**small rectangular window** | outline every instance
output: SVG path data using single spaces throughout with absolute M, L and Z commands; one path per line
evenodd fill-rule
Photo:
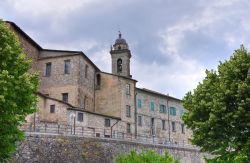
M 140 107 L 141 109 L 142 105 L 141 99 L 137 99 L 137 105 L 139 109 Z
M 55 105 L 50 105 L 50 113 L 55 113 Z
M 85 67 L 85 78 L 88 78 L 88 68 L 89 68 L 87 64 Z
M 46 62 L 45 73 L 44 75 L 47 77 L 49 77 L 51 74 L 51 69 L 52 65 L 51 62 L 48 62 L 47 64 Z
M 131 127 L 130 123 L 127 123 L 127 133 L 131 133 Z
M 107 119 L 106 117 L 105 122 L 105 127 L 110 127 L 110 119 Z
M 166 130 L 165 120 L 162 120 L 162 130 Z
M 101 75 L 99 74 L 96 75 L 97 82 L 96 82 L 98 87 L 100 88 L 101 82 Z
M 83 113 L 82 112 L 78 112 L 77 119 L 79 122 L 83 122 Z
M 129 95 L 130 95 L 130 84 L 126 84 L 126 94 Z
M 167 113 L 166 106 L 161 104 L 160 107 L 160 111 L 159 109 L 160 113 Z
M 172 122 L 172 132 L 176 132 L 175 122 Z
M 65 60 L 64 63 L 64 74 L 70 74 L 71 65 L 70 64 L 70 60 Z
M 138 116 L 138 126 L 142 126 L 142 116 Z
M 176 116 L 176 108 L 174 107 L 170 107 L 170 115 Z
M 150 110 L 153 111 L 154 111 L 154 102 L 150 102 Z
M 126 115 L 127 117 L 131 117 L 131 107 L 128 105 L 126 105 Z
M 62 101 L 67 102 L 68 102 L 68 93 L 62 93 Z
M 180 112 L 179 115 L 181 119 L 182 117 L 185 113 L 185 111 L 182 107 L 179 112 Z
M 184 124 L 181 124 L 181 128 L 183 135 L 185 133 L 185 129 Z

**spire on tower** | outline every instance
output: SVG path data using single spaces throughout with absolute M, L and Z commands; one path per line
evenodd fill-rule
M 120 30 L 118 31 L 119 37 L 120 39 L 122 35 L 120 31 Z

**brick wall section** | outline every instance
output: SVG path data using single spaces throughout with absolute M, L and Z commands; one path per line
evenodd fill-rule
M 109 139 L 101 139 L 93 138 L 75 137 L 73 136 L 69 137 L 46 135 L 27 135 L 25 140 L 18 145 L 17 151 L 13 157 L 13 161 L 17 163 L 26 162 L 26 163 L 37 162 L 70 162 L 75 163 L 80 162 L 84 163 L 91 162 L 95 163 L 106 162 L 112 162 L 116 156 L 120 153 L 126 153 L 133 149 L 139 152 L 143 150 L 151 149 L 154 150 L 160 154 L 163 154 L 165 150 L 170 153 L 176 158 L 180 158 L 181 162 L 186 163 L 203 163 L 204 161 L 202 158 L 203 155 L 199 153 L 197 149 L 192 149 L 175 147 L 171 147 L 160 145 L 151 145 L 132 142 L 121 141 Z

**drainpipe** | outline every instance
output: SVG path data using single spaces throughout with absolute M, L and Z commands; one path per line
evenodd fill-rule
M 96 112 L 95 105 L 95 98 L 96 86 L 95 88 L 96 82 L 95 84 L 96 80 L 96 69 L 95 71 L 94 75 L 95 73 L 94 78 L 94 95 L 93 99 L 94 97 L 93 104 L 94 112 Z
M 136 91 L 136 87 L 134 84 L 134 106 L 135 110 L 134 114 L 135 124 L 135 140 L 137 137 L 137 111 L 136 98 L 137 94 Z
M 168 117 L 168 129 L 169 127 L 168 133 L 169 141 L 170 143 L 170 135 L 171 137 L 170 133 L 171 135 L 170 129 L 171 131 L 170 126 L 170 113 L 169 109 L 170 111 L 169 106 L 169 102 L 167 98 L 167 103 Z
M 111 127 L 111 137 L 112 139 L 112 134 L 113 128 L 119 121 L 118 119 Z
M 35 133 L 36 129 L 36 113 L 34 113 L 33 122 L 34 120 L 33 130 Z

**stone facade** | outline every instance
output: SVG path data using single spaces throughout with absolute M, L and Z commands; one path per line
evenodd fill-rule
M 100 84 L 98 88 L 97 90 L 96 88 L 96 108 L 95 110 L 100 113 L 113 116 L 120 117 L 123 123 L 120 128 L 122 132 L 126 132 L 127 128 L 126 127 L 127 124 L 130 124 L 131 128 L 131 134 L 135 134 L 134 130 L 135 126 L 134 120 L 135 120 L 134 114 L 135 110 L 135 105 L 134 101 L 135 97 L 135 93 L 134 95 L 136 81 L 122 76 L 119 76 L 101 72 L 103 73 L 99 73 L 100 77 Z M 126 115 L 126 111 L 127 107 L 130 107 L 130 115 Z M 129 88 L 129 92 L 127 92 L 127 85 Z
M 186 111 L 180 103 L 181 101 L 178 99 L 149 90 L 145 89 L 141 89 L 137 88 L 136 90 L 137 96 L 136 94 L 137 102 L 137 130 L 138 134 L 149 135 L 157 137 L 160 141 L 164 142 L 184 144 L 189 144 L 188 137 L 189 139 L 191 135 L 190 130 L 186 129 L 181 119 L 181 117 L 184 113 Z M 176 110 L 173 112 L 174 108 Z
M 20 41 L 24 51 L 33 60 L 30 72 L 38 72 L 40 76 L 40 85 L 38 95 L 38 112 L 27 117 L 27 121 L 35 127 L 39 124 L 51 124 L 71 126 L 76 126 L 78 128 L 87 128 L 92 132 L 94 136 L 106 135 L 107 137 L 117 133 L 125 133 L 136 139 L 137 135 L 159 139 L 161 143 L 169 142 L 183 144 L 187 144 L 190 136 L 191 132 L 184 127 L 180 116 L 185 110 L 181 105 L 181 100 L 149 90 L 136 88 L 137 81 L 133 79 L 130 73 L 130 62 L 131 54 L 127 44 L 120 34 L 113 47 L 110 52 L 112 61 L 112 74 L 103 72 L 81 51 L 56 50 L 46 49 L 42 48 L 36 43 L 16 25 L 11 22 L 6 22 L 16 34 Z M 151 102 L 155 106 L 151 111 Z M 140 107 L 138 105 L 138 98 L 141 102 Z M 172 108 L 175 108 L 175 114 L 172 113 Z M 163 107 L 164 112 L 159 108 Z M 163 120 L 165 124 L 163 128 Z
M 6 23 L 10 28 L 16 35 L 20 42 L 21 46 L 23 49 L 26 55 L 31 59 L 32 59 L 32 62 L 30 71 L 32 72 L 36 72 L 38 70 L 37 65 L 37 60 L 39 56 L 40 51 L 42 48 L 35 42 L 26 34 L 14 23 L 12 22 L 8 22 Z
M 157 153 L 162 154 L 166 151 L 173 155 L 177 159 L 184 163 L 201 163 L 206 162 L 202 159 L 204 155 L 200 154 L 197 149 L 191 149 L 179 147 L 158 145 L 153 145 L 137 143 L 136 142 L 120 141 L 112 139 L 107 139 L 78 137 L 72 136 L 71 137 L 65 136 L 41 135 L 27 135 L 25 140 L 19 144 L 18 149 L 11 162 L 21 163 L 46 162 L 74 163 L 106 163 L 113 162 L 118 154 L 122 154 L 127 153 L 132 150 L 137 150 L 135 151 L 140 152 L 143 150 L 155 150 Z
M 68 93 L 68 102 L 74 106 L 88 110 L 94 111 L 94 93 L 95 67 L 90 64 L 85 60 L 80 52 L 64 51 L 46 50 L 41 52 L 38 62 L 40 73 L 40 80 L 41 78 L 40 87 L 40 92 L 47 94 L 52 97 L 59 99 L 62 99 L 62 93 Z M 51 63 L 51 72 L 50 76 L 45 76 L 45 69 L 46 63 Z M 70 63 L 69 73 L 64 73 L 64 61 L 68 60 Z

